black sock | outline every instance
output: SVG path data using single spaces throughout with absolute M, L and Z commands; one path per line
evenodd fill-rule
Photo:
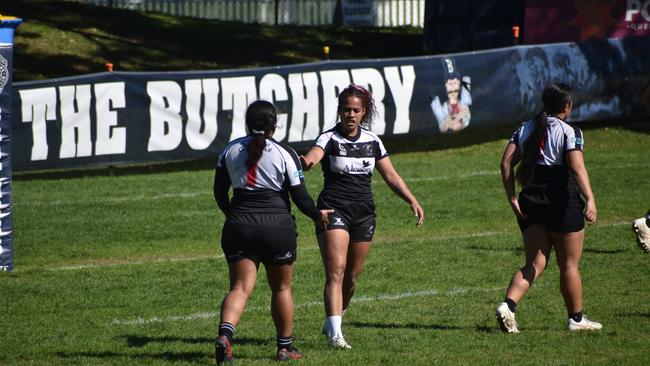
M 569 318 L 573 319 L 576 322 L 581 322 L 583 317 L 583 313 L 581 310 L 580 312 L 574 313 L 570 313 L 568 314 Z
M 229 339 L 227 340 L 232 340 L 235 330 L 235 326 L 232 324 L 228 322 L 224 322 L 219 325 L 218 335 L 221 336 L 225 336 Z
M 517 305 L 512 299 L 508 298 L 507 297 L 504 301 L 507 305 L 510 311 L 514 313 L 516 310 L 516 305 Z
M 278 350 L 281 349 L 285 349 L 290 352 L 293 350 L 293 341 L 291 336 L 287 337 L 283 337 L 277 336 L 276 341 L 277 346 Z

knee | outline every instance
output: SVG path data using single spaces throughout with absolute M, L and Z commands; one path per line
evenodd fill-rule
M 231 287 L 230 292 L 233 293 L 239 293 L 247 298 L 252 294 L 253 290 L 253 286 L 248 286 L 235 284 L 235 285 Z
M 345 275 L 344 274 L 344 267 L 342 266 L 328 266 L 330 267 L 326 269 L 326 274 L 327 282 L 332 283 L 342 283 L 344 279 Z

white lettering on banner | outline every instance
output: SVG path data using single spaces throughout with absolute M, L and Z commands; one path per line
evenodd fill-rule
M 334 127 L 338 119 L 338 94 L 350 85 L 350 76 L 347 70 L 330 70 L 320 72 L 321 83 L 322 87 L 323 113 L 323 125 L 322 130 L 324 131 Z
M 223 78 L 221 82 L 223 93 L 223 110 L 232 110 L 232 129 L 230 139 L 231 141 L 235 139 L 246 135 L 245 120 L 245 113 L 248 105 L 257 99 L 257 92 L 254 76 Z
M 59 87 L 59 97 L 61 120 L 61 141 L 59 158 L 67 158 L 91 156 L 92 152 L 90 109 L 91 100 L 90 85 L 81 85 L 63 86 Z
M 168 151 L 173 150 L 180 145 L 182 137 L 182 118 L 180 114 L 181 109 L 182 93 L 181 88 L 175 81 L 153 81 L 147 83 L 147 93 L 150 98 L 150 126 L 151 130 L 147 148 L 147 151 Z
M 267 74 L 262 77 L 259 86 L 259 94 L 261 100 L 266 100 L 274 104 L 279 101 L 288 101 L 288 95 L 286 82 L 284 78 L 277 74 Z M 287 134 L 288 127 L 287 123 L 288 121 L 288 117 L 287 113 L 277 113 L 277 123 L 278 125 L 274 134 L 274 138 L 278 141 L 284 140 Z
M 315 140 L 318 136 L 320 132 L 319 125 L 319 112 L 318 77 L 315 72 L 298 74 L 288 74 L 289 87 L 292 95 L 292 105 L 291 122 L 288 140 L 290 142 Z
M 186 133 L 186 137 L 189 147 L 195 150 L 203 150 L 209 147 L 217 136 L 218 127 L 217 120 L 219 101 L 219 79 L 195 79 L 185 81 L 186 107 L 187 116 Z M 201 116 L 201 107 L 203 107 L 203 116 Z
M 21 99 L 21 108 L 22 122 L 32 122 L 32 132 L 33 142 L 30 161 L 44 160 L 47 159 L 48 151 L 48 147 L 46 135 L 46 120 L 56 120 L 56 109 L 57 105 L 56 94 L 56 89 L 52 87 L 23 90 L 19 90 L 19 94 Z
M 383 102 L 385 95 L 385 87 L 384 78 L 378 70 L 371 68 L 364 68 L 360 69 L 355 69 L 351 70 L 352 78 L 354 83 L 364 87 L 371 91 L 373 98 L 377 115 L 372 123 L 372 131 L 380 135 L 385 134 L 385 106 Z
M 94 85 L 94 92 L 96 99 L 96 105 L 95 105 L 97 124 L 95 147 L 95 155 L 124 154 L 126 151 L 126 127 L 116 127 L 118 123 L 117 113 L 114 109 L 125 108 L 125 82 L 112 82 L 110 83 L 102 83 Z
M 410 132 L 410 108 L 416 76 L 413 65 L 376 68 L 339 69 L 283 75 L 272 73 L 262 75 L 258 85 L 256 76 L 243 76 L 224 78 L 187 79 L 183 81 L 159 80 L 145 82 L 145 87 L 149 100 L 149 126 L 137 126 L 137 121 L 133 121 L 134 128 L 149 128 L 147 151 L 172 151 L 178 148 L 185 139 L 190 149 L 203 151 L 213 145 L 220 128 L 218 118 L 231 125 L 230 140 L 246 135 L 245 112 L 248 105 L 259 97 L 273 103 L 284 102 L 288 109 L 278 114 L 278 125 L 274 138 L 279 141 L 296 142 L 311 142 L 322 132 L 331 128 L 337 120 L 338 94 L 352 82 L 372 91 L 377 113 L 372 128 L 379 136 L 386 133 L 386 98 L 392 98 L 395 114 L 392 133 L 399 134 Z M 27 90 L 18 90 L 21 100 L 22 122 L 31 124 L 33 143 L 30 161 L 48 160 L 47 121 L 56 123 L 49 128 L 61 134 L 61 145 L 57 147 L 61 159 L 114 154 L 125 154 L 127 150 L 127 125 L 120 126 L 120 109 L 126 108 L 126 82 L 107 82 L 105 83 L 68 85 Z M 225 116 L 219 115 L 225 111 L 232 111 Z M 61 119 L 60 124 L 56 122 L 58 115 Z
M 385 77 L 391 91 L 395 105 L 396 111 L 396 115 L 393 130 L 393 134 L 400 134 L 409 132 L 410 126 L 410 119 L 409 108 L 415 81 L 415 73 L 413 65 L 408 66 L 394 67 L 385 67 L 384 70 Z M 400 79 L 400 71 L 402 76 Z
M 627 0 L 627 7 L 625 21 L 629 22 L 633 20 L 633 16 L 637 14 L 642 13 L 641 14 L 645 21 L 650 22 L 650 0 L 643 1 L 643 3 L 639 0 Z

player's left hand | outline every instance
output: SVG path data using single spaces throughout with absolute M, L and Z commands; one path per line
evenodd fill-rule
M 417 219 L 416 225 L 419 226 L 423 224 L 425 216 L 424 211 L 417 201 L 411 204 L 411 207 Z

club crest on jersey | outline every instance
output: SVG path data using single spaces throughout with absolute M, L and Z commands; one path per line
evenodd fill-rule
M 347 154 L 347 150 L 343 144 L 338 144 L 339 154 L 341 156 L 346 156 Z

